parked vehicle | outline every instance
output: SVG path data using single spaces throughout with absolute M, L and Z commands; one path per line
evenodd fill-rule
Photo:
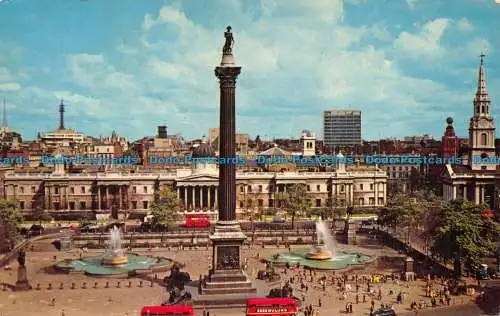
M 373 316 L 398 316 L 392 308 L 381 308 L 377 310 L 373 313 Z
M 45 230 L 43 226 L 38 224 L 33 224 L 29 229 L 26 235 L 27 237 L 31 237 L 38 236 L 43 234 Z

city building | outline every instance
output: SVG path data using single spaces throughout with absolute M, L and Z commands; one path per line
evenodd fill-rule
M 85 213 L 110 214 L 112 210 L 132 216 L 141 217 L 147 214 L 155 189 L 168 188 L 176 192 L 181 204 L 181 213 L 200 211 L 209 214 L 216 220 L 217 208 L 218 173 L 217 165 L 208 163 L 200 163 L 192 166 L 170 170 L 159 170 L 155 172 L 95 172 L 67 173 L 63 165 L 56 165 L 51 172 L 44 172 L 39 169 L 18 171 L 10 170 L 4 174 L 4 198 L 17 200 L 25 216 L 29 216 L 35 208 L 42 207 L 53 215 L 62 214 L 78 217 Z M 327 207 L 327 201 L 335 200 L 338 207 L 343 208 L 351 206 L 358 210 L 371 212 L 385 205 L 387 194 L 387 173 L 375 166 L 366 166 L 337 164 L 334 170 L 329 172 L 309 172 L 305 171 L 283 172 L 261 172 L 237 171 L 237 211 L 238 215 L 257 213 L 262 210 L 280 209 L 276 202 L 277 192 L 285 192 L 294 184 L 306 184 L 308 199 L 314 210 Z M 213 157 L 216 153 L 209 144 L 203 143 L 192 152 L 194 158 Z
M 248 153 L 249 149 L 249 135 L 246 133 L 236 133 L 235 137 L 236 147 L 236 152 L 241 155 L 244 155 Z M 209 128 L 208 135 L 208 143 L 214 148 L 216 152 L 218 152 L 219 144 L 219 128 Z
M 73 130 L 69 128 L 65 128 L 64 121 L 64 114 L 65 110 L 63 101 L 60 102 L 59 109 L 59 128 L 51 132 L 46 133 L 39 135 L 39 142 L 48 148 L 53 149 L 63 147 L 74 148 L 89 141 L 86 136 Z
M 323 140 L 323 144 L 325 149 L 331 152 L 347 146 L 355 146 L 361 144 L 361 111 L 352 109 L 332 109 L 324 111 Z
M 498 196 L 496 192 L 495 186 L 498 179 L 497 164 L 494 160 L 487 163 L 487 159 L 495 159 L 495 126 L 493 117 L 491 114 L 490 99 L 487 91 L 484 62 L 484 55 L 481 55 L 480 66 L 479 64 L 477 89 L 473 103 L 473 114 L 470 120 L 469 129 L 469 147 L 468 158 L 466 164 L 447 165 L 442 174 L 443 192 L 444 200 L 465 199 L 473 201 L 477 204 L 485 202 L 492 208 L 498 207 Z
M 302 131 L 300 141 L 302 149 L 302 156 L 307 157 L 317 156 L 316 155 L 316 139 L 315 134 L 307 130 L 303 130 L 305 131 Z

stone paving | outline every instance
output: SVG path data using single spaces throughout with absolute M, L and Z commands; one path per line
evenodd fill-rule
M 143 287 L 139 287 L 140 279 L 120 280 L 112 278 L 92 278 L 82 275 L 48 274 L 46 268 L 57 261 L 68 258 L 78 258 L 81 250 L 73 250 L 67 253 L 58 252 L 47 242 L 39 242 L 33 252 L 27 252 L 26 263 L 29 279 L 34 289 L 39 282 L 41 289 L 27 292 L 13 292 L 9 290 L 0 292 L 0 316 L 35 315 L 59 316 L 64 314 L 65 316 L 104 315 L 108 316 L 121 315 L 138 315 L 142 306 L 149 305 L 158 305 L 168 297 L 166 291 L 156 283 L 150 288 L 150 282 L 144 282 Z M 353 282 L 346 282 L 352 286 L 347 292 L 346 300 L 341 300 L 342 294 L 336 290 L 336 286 L 327 283 L 325 292 L 316 280 L 313 282 L 307 281 L 308 291 L 300 290 L 295 281 L 295 295 L 301 298 L 305 297 L 304 304 L 311 304 L 318 309 L 318 299 L 322 299 L 322 306 L 319 310 L 319 315 L 344 315 L 346 302 L 353 302 L 353 315 L 368 315 L 371 299 L 366 295 L 366 303 L 355 304 L 355 291 Z M 393 305 L 397 311 L 407 310 L 411 301 L 430 301 L 424 295 L 424 281 L 417 281 L 410 285 L 403 281 L 398 285 L 390 281 L 380 285 L 383 294 L 382 301 L 375 300 L 376 309 L 382 304 Z M 200 274 L 206 274 L 210 260 L 210 251 L 204 248 L 197 250 L 169 251 L 161 250 L 142 251 L 138 250 L 133 251 L 146 255 L 164 256 L 186 264 L 185 271 L 189 272 L 193 279 L 198 279 Z M 258 270 L 265 267 L 257 258 L 257 252 L 262 259 L 287 250 L 283 249 L 254 247 L 243 251 L 243 256 L 249 259 L 248 273 L 254 279 Z M 372 256 L 398 257 L 395 262 L 402 262 L 401 255 L 391 249 L 376 245 L 363 247 L 338 245 L 340 251 L 360 252 Z M 377 272 L 391 273 L 400 271 L 401 267 L 388 262 L 380 262 L 379 266 L 371 266 L 358 273 L 369 274 Z M 0 270 L 0 279 L 2 283 L 15 284 L 17 263 L 13 261 L 11 270 Z M 243 310 L 213 310 L 210 315 L 240 316 L 245 314 Z M 409 294 L 403 305 L 396 305 L 396 294 L 401 291 Z M 471 297 L 453 297 L 452 305 L 469 302 Z M 289 272 L 282 279 L 282 283 L 293 275 Z M 315 280 L 321 276 L 323 272 L 316 272 Z M 169 273 L 161 273 L 157 278 L 162 278 Z M 103 251 L 91 252 L 87 255 L 94 255 Z M 391 289 L 395 293 L 389 297 L 388 294 Z M 98 282 L 97 289 L 93 288 L 94 282 Z M 329 279 L 333 272 L 326 272 Z M 104 288 L 106 282 L 109 282 L 109 288 Z M 358 295 L 361 300 L 363 288 Z M 52 289 L 48 290 L 49 283 L 52 283 Z M 280 285 L 275 283 L 268 289 Z M 84 281 L 88 285 L 82 289 Z M 75 289 L 70 288 L 74 281 Z M 121 288 L 116 288 L 119 281 Z M 60 283 L 65 287 L 60 290 Z M 131 280 L 131 288 L 127 287 Z M 378 292 L 378 284 L 374 285 Z M 277 269 L 282 273 L 283 269 Z

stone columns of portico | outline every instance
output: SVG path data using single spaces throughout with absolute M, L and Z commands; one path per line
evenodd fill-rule
M 110 209 L 109 196 L 109 188 L 106 184 L 105 189 L 105 198 L 106 202 L 105 209 L 108 210 Z
M 217 209 L 218 207 L 218 190 L 219 190 L 218 186 L 215 186 L 214 191 L 214 209 Z
M 480 187 L 477 185 L 475 185 L 475 205 L 480 204 Z
M 481 185 L 481 202 L 484 202 L 485 200 L 485 185 Z
M 351 205 L 355 204 L 353 202 L 354 198 L 353 200 L 354 194 L 354 188 L 353 184 L 349 184 L 349 201 L 350 205 Z
M 453 185 L 452 188 L 453 192 L 452 190 L 452 200 L 455 200 L 457 197 L 457 189 L 456 185 Z
M 195 186 L 190 187 L 192 188 L 192 202 L 191 200 L 192 209 L 194 210 L 196 206 L 195 195 Z
M 101 188 L 98 184 L 97 186 L 98 202 L 98 210 L 101 210 Z
M 207 186 L 207 198 L 208 202 L 207 200 L 208 209 L 211 210 L 211 190 L 212 186 Z
M 374 206 L 377 206 L 378 204 L 378 184 L 375 180 L 374 182 Z
M 463 197 L 462 195 L 463 200 L 467 200 L 467 192 L 468 194 L 467 190 L 468 192 L 467 188 L 467 185 L 463 185 L 462 187 L 463 187 L 462 191 L 463 193 Z

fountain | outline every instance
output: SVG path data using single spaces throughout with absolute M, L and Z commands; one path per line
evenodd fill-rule
M 306 258 L 312 260 L 329 260 L 333 258 L 334 250 L 334 244 L 333 237 L 329 233 L 328 229 L 322 219 L 320 218 L 316 223 L 317 245 L 312 248 L 308 254 L 307 252 Z
M 317 244 L 309 249 L 298 249 L 292 252 L 277 254 L 266 261 L 275 265 L 297 264 L 311 269 L 328 270 L 334 270 L 345 269 L 351 267 L 365 265 L 375 261 L 375 258 L 358 253 L 351 253 L 336 251 L 335 246 L 334 237 L 330 235 L 327 225 L 320 219 L 316 223 Z
M 81 272 L 93 276 L 128 276 L 140 274 L 145 274 L 153 272 L 160 272 L 169 270 L 174 262 L 169 259 L 161 257 L 143 256 L 132 253 L 126 253 L 122 247 L 122 241 L 121 230 L 116 226 L 111 229 L 107 248 L 103 255 L 95 257 L 83 257 L 77 260 L 67 259 L 56 263 L 54 267 L 58 271 L 69 273 Z
M 108 248 L 104 255 L 101 262 L 105 265 L 123 265 L 128 263 L 128 258 L 121 247 L 121 230 L 117 226 L 113 226 L 110 230 L 110 235 Z

